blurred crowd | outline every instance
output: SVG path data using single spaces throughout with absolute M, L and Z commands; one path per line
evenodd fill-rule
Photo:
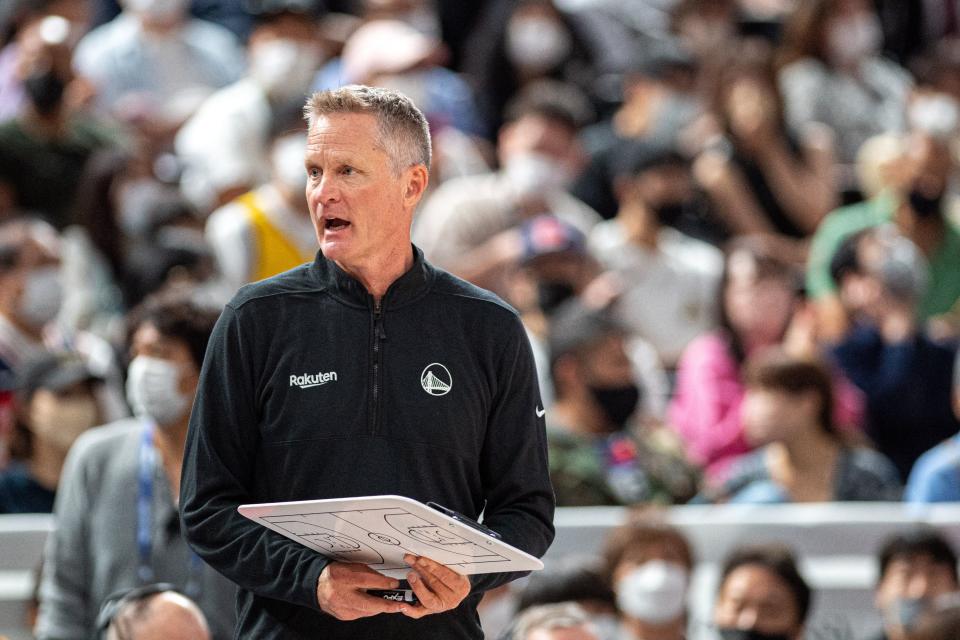
M 428 118 L 435 148 L 430 187 L 414 221 L 413 241 L 432 263 L 499 294 L 521 313 L 536 357 L 546 416 L 552 480 L 559 506 L 856 501 L 954 502 L 960 497 L 960 16 L 954 0 L 93 0 L 4 0 L 0 6 L 0 513 L 56 511 L 59 528 L 47 549 L 37 637 L 91 637 L 101 602 L 118 589 L 167 580 L 201 605 L 214 638 L 230 637 L 229 593 L 180 539 L 175 507 L 186 425 L 207 338 L 221 307 L 239 287 L 313 259 L 318 247 L 305 198 L 303 103 L 312 91 L 354 83 L 384 86 L 410 95 Z M 618 591 L 624 580 L 681 589 L 694 562 L 687 544 L 666 534 L 653 543 L 660 563 L 641 575 L 610 563 L 598 574 L 606 592 L 583 603 L 535 610 L 515 625 L 516 638 L 569 638 L 601 608 L 626 615 L 640 605 Z M 795 609 L 765 602 L 757 607 L 794 613 L 800 630 L 810 596 L 787 551 L 765 549 L 731 558 L 718 598 L 717 625 L 733 629 L 724 596 L 744 567 L 781 588 Z M 655 640 L 683 637 L 628 629 L 616 637 Z M 759 630 L 731 638 L 797 638 Z M 647 610 L 664 617 L 670 607 L 647 604 Z

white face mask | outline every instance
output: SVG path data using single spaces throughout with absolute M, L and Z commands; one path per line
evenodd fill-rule
M 280 137 L 274 142 L 271 157 L 272 166 L 275 178 L 293 193 L 304 193 L 307 185 L 307 175 L 304 162 L 306 147 L 306 135 L 302 134 Z
M 123 4 L 128 9 L 139 14 L 155 20 L 161 20 L 167 22 L 179 19 L 186 15 L 188 0 L 125 0 Z
M 569 171 L 554 159 L 546 155 L 535 152 L 524 152 L 508 158 L 504 167 L 504 172 L 516 195 L 521 198 L 543 193 L 561 190 L 565 189 L 570 180 Z
M 908 110 L 908 119 L 911 129 L 924 132 L 941 140 L 948 140 L 955 134 L 960 123 L 960 106 L 954 98 L 944 94 L 939 93 L 935 94 L 920 96 L 912 102 Z
M 833 20 L 828 29 L 827 38 L 829 50 L 835 63 L 841 65 L 851 65 L 856 64 L 867 58 L 875 56 L 879 52 L 883 42 L 883 36 L 882 27 L 878 17 L 871 13 L 863 13 L 841 19 Z
M 281 98 L 291 98 L 307 92 L 321 61 L 321 55 L 315 47 L 305 45 L 289 39 L 276 39 L 263 42 L 251 49 L 249 74 L 269 95 Z
M 544 17 L 522 17 L 509 20 L 507 31 L 506 51 L 510 60 L 516 65 L 537 72 L 549 71 L 557 66 L 567 58 L 573 47 L 572 39 L 568 31 L 556 20 Z
M 24 288 L 19 301 L 18 318 L 31 328 L 38 329 L 52 321 L 57 315 L 62 304 L 63 290 L 61 271 L 59 267 L 50 266 L 33 269 L 26 276 Z
M 686 606 L 686 594 L 689 578 L 687 570 L 677 563 L 658 560 L 653 560 L 636 567 L 617 582 L 615 588 L 618 608 L 626 615 L 651 624 L 663 624 L 674 621 L 682 615 Z
M 172 425 L 182 418 L 191 407 L 192 397 L 181 392 L 179 388 L 181 372 L 179 366 L 167 360 L 144 356 L 137 356 L 130 362 L 126 387 L 127 398 L 137 416 L 152 418 L 161 427 Z

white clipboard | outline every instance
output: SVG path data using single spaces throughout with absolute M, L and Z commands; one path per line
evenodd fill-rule
M 402 558 L 406 553 L 428 557 L 463 575 L 504 572 L 541 570 L 544 565 L 539 559 L 413 499 L 400 496 L 386 495 L 350 498 L 242 505 L 237 509 L 240 514 L 321 554 L 339 561 L 362 563 L 387 576 L 403 579 L 410 570 Z

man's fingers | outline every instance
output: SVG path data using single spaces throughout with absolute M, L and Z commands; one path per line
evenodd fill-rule
M 346 588 L 371 589 L 396 589 L 399 585 L 399 581 L 374 571 L 363 565 L 340 564 L 332 576 L 338 585 Z
M 462 576 L 445 566 L 425 557 L 418 557 L 415 561 L 413 567 L 433 591 L 446 600 L 457 597 Z
M 410 608 L 409 604 L 392 601 L 358 591 L 351 590 L 341 594 L 335 609 L 332 613 L 339 619 L 345 620 L 372 616 L 384 613 L 404 613 L 406 609 Z
M 434 612 L 440 611 L 446 608 L 443 599 L 433 590 L 431 585 L 423 580 L 419 574 L 411 572 L 408 577 L 408 581 L 415 594 L 420 602 L 421 607 Z

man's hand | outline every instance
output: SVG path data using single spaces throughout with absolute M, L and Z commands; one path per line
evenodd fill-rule
M 456 608 L 470 592 L 471 586 L 468 578 L 435 561 L 425 557 L 406 555 L 403 560 L 414 570 L 408 575 L 407 579 L 420 602 L 419 606 L 406 607 L 402 612 L 409 617 L 418 618 Z
M 399 581 L 376 572 L 364 565 L 355 563 L 332 562 L 323 569 L 317 583 L 317 598 L 320 608 L 325 612 L 340 620 L 348 621 L 384 613 L 406 613 L 411 605 L 387 600 L 365 593 L 366 589 L 396 589 L 399 585 Z

